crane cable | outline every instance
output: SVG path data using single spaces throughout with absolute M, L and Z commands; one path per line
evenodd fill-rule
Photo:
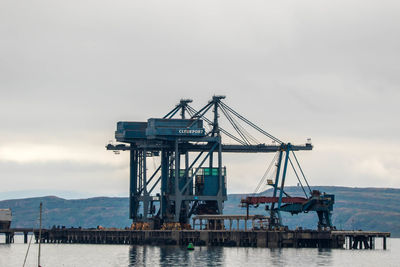
M 289 161 L 294 172 L 297 178 L 298 182 L 299 182 L 304 193 L 306 197 L 307 198 L 308 198 L 307 194 L 301 181 L 292 162 L 292 161 L 289 156 Z
M 221 109 L 224 114 L 228 120 L 234 128 L 239 135 L 241 136 L 244 141 L 245 141 L 246 145 L 250 145 L 250 143 L 243 133 L 240 130 L 237 126 L 232 120 L 232 119 L 228 113 L 223 109 Z
M 260 142 L 249 133 L 248 132 L 240 123 L 236 121 L 234 117 L 230 114 L 228 110 L 221 106 L 221 109 L 226 117 L 227 117 L 229 121 L 236 130 L 237 128 L 237 131 L 240 131 L 242 137 L 243 136 L 245 138 L 249 145 L 251 145 L 251 142 L 248 140 L 250 140 L 254 143 L 259 144 Z
M 291 151 L 294 157 L 298 167 L 299 167 L 299 169 L 303 177 L 303 179 L 304 179 L 309 190 L 310 194 L 312 194 L 312 191 L 306 178 L 297 158 L 293 150 Z
M 270 171 L 277 158 L 278 154 L 279 153 L 275 153 L 275 154 L 274 158 L 273 158 L 264 174 L 260 180 L 260 181 L 257 186 L 255 190 L 254 191 L 253 195 L 257 194 L 262 185 L 265 183 L 265 179 L 267 178 L 268 174 Z
M 250 138 L 252 142 L 256 144 L 260 144 L 260 142 L 247 131 L 232 115 L 232 119 L 237 125 L 241 130 L 248 138 L 249 140 Z
M 225 108 L 227 109 L 237 117 L 255 129 L 261 133 L 265 135 L 276 142 L 280 144 L 284 143 L 283 142 L 277 138 L 265 131 L 247 119 L 234 110 L 230 107 L 225 104 L 226 103 L 221 102 L 221 105 Z
M 240 139 L 227 131 L 221 127 L 219 127 L 220 131 L 230 138 L 234 140 L 243 145 L 245 145 L 247 144 Z M 213 125 L 213 122 L 204 115 L 202 117 L 208 124 Z M 188 107 L 191 111 L 195 113 L 195 114 L 198 113 L 194 108 L 189 105 L 188 106 Z M 192 118 L 194 116 L 193 114 Z

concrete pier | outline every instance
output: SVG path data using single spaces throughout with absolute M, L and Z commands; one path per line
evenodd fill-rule
M 277 248 L 288 247 L 299 248 L 303 247 L 318 248 L 337 248 L 360 249 L 371 249 L 375 248 L 375 238 L 383 238 L 383 249 L 386 249 L 386 239 L 391 233 L 379 232 L 353 231 L 342 231 L 284 230 L 280 231 L 256 230 L 154 230 L 127 230 L 64 228 L 60 229 L 42 229 L 42 243 L 73 243 L 96 244 L 129 244 L 178 245 L 185 245 L 192 243 L 198 246 L 227 246 L 250 247 L 260 247 Z M 35 231 L 36 242 L 38 242 L 38 231 Z
M 185 245 L 192 243 L 198 246 L 226 246 L 249 247 L 259 247 L 278 248 L 287 247 L 300 248 L 304 247 L 319 248 L 369 249 L 375 249 L 375 238 L 382 238 L 382 249 L 387 249 L 387 239 L 391 234 L 387 232 L 357 231 L 327 231 L 305 230 L 226 230 L 134 230 L 112 229 L 93 229 L 71 228 L 54 228 L 52 229 L 42 229 L 42 243 L 73 243 L 96 244 L 129 244 L 178 245 Z M 0 231 L 5 235 L 5 241 L 7 244 L 14 243 L 14 234 L 19 233 L 24 234 L 24 243 L 28 243 L 28 233 L 34 233 L 36 242 L 38 242 L 39 234 L 39 229 L 17 228 Z

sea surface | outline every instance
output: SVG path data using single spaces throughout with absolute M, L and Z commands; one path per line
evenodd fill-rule
M 191 266 L 197 267 L 202 266 L 241 266 L 245 267 L 262 266 L 379 266 L 400 266 L 400 239 L 390 238 L 388 242 L 388 250 L 382 250 L 382 243 L 377 239 L 376 250 L 315 249 L 309 248 L 303 248 L 299 249 L 289 248 L 276 249 L 260 248 L 202 247 L 196 247 L 194 251 L 188 251 L 185 247 L 171 246 L 146 246 L 112 245 L 68 244 L 42 244 L 41 249 L 42 253 L 41 262 L 41 267 L 72 266 Z M 23 236 L 15 236 L 15 244 L 4 244 L 4 236 L 0 236 L 0 267 L 15 266 L 23 266 L 28 244 L 23 244 Z M 38 245 L 32 242 L 25 266 L 37 266 Z

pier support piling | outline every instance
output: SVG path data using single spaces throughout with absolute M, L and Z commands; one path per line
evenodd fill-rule
M 24 232 L 24 243 L 26 244 L 28 241 L 28 232 Z

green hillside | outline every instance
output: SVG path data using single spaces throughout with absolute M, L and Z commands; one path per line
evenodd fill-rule
M 13 212 L 13 218 L 12 227 L 32 227 L 37 225 L 39 203 L 44 202 L 43 224 L 46 228 L 55 225 L 59 225 L 90 228 L 99 225 L 110 227 L 125 227 L 131 225 L 128 216 L 128 198 L 117 198 L 101 197 L 85 199 L 71 200 L 51 196 L 47 197 L 7 200 L 0 201 L 0 208 L 11 208 Z M 323 192 L 332 193 L 336 195 L 336 202 L 334 207 L 333 222 L 338 229 L 356 229 L 382 231 L 390 231 L 394 237 L 400 237 L 400 193 L 400 189 L 370 188 L 326 187 L 312 187 Z M 290 216 L 286 214 L 283 222 L 291 228 L 298 226 L 315 229 L 317 224 L 317 216 L 313 213 Z M 244 214 L 246 210 L 239 207 L 240 200 L 246 194 L 231 194 L 224 206 L 224 214 Z M 287 187 L 285 191 L 292 195 L 302 195 L 299 187 Z M 258 209 L 251 209 L 251 214 L 267 214 L 261 205 Z M 262 194 L 269 195 L 272 193 L 268 191 Z

